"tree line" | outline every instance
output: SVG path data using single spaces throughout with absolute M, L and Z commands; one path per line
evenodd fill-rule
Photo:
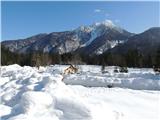
M 129 67 L 150 67 L 150 68 L 154 66 L 156 67 L 160 67 L 160 48 L 154 53 L 144 54 L 136 49 L 132 49 L 128 50 L 125 54 L 116 54 L 108 52 L 109 53 L 103 54 L 100 56 L 102 60 L 101 59 L 102 63 L 100 64 L 111 65 L 121 66 L 124 67 L 122 66 Z
M 108 66 L 112 65 L 116 66 L 135 67 L 154 67 L 152 66 L 160 67 L 160 48 L 154 53 L 146 55 L 144 55 L 137 50 L 136 49 L 132 50 L 128 50 L 125 54 L 114 54 L 110 52 L 105 53 L 101 55 L 93 55 L 91 56 L 83 54 L 67 53 L 61 55 L 56 53 L 50 53 L 36 52 L 25 54 L 20 54 L 11 52 L 11 51 L 3 46 L 1 46 L 1 65 L 18 64 L 22 66 L 26 65 L 33 66 L 44 66 L 52 64 L 82 64 L 99 65 L 103 65 Z

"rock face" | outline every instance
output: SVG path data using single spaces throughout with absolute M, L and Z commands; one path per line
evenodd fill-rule
M 98 27 L 96 30 L 98 29 L 102 31 L 98 33 L 102 33 L 100 35 L 98 34 L 94 34 L 94 36 L 96 36 L 93 40 L 91 37 L 92 42 L 88 41 L 91 42 L 84 47 L 82 47 L 79 49 L 77 50 L 83 53 L 90 54 L 101 54 L 107 50 L 116 46 L 120 43 L 122 43 L 126 42 L 129 37 L 133 35 L 132 34 L 122 29 L 116 27 L 116 26 L 111 28 L 109 27 L 110 28 L 105 27 L 103 24 L 99 26 Z
M 25 39 L 15 40 L 3 41 L 1 44 L 8 48 L 9 48 L 9 50 L 13 52 L 24 53 L 36 52 L 37 51 L 53 53 L 57 53 L 61 54 L 71 52 L 85 52 L 88 54 L 101 54 L 107 50 L 107 49 L 115 47 L 118 43 L 121 43 L 126 42 L 129 37 L 133 35 L 133 34 L 128 32 L 112 23 L 109 19 L 105 21 L 100 23 L 96 23 L 92 25 L 88 26 L 81 26 L 74 30 L 70 31 L 59 32 L 55 32 L 48 34 L 39 34 Z

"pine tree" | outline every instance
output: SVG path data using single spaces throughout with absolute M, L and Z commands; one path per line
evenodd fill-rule
M 156 65 L 159 69 L 160 67 L 160 46 L 157 50 L 155 58 Z

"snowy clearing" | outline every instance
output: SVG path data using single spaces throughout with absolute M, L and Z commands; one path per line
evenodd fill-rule
M 0 108 L 0 116 L 2 120 L 108 120 L 160 120 L 160 75 L 155 75 L 152 69 L 136 69 L 130 68 L 128 73 L 114 73 L 113 71 L 114 67 L 106 67 L 106 73 L 102 74 L 100 66 L 94 66 L 84 65 L 78 66 L 80 71 L 76 74 L 66 75 L 62 75 L 63 70 L 69 66 L 65 65 L 59 65 L 43 67 L 40 67 L 40 70 L 34 67 L 25 66 L 23 67 L 16 65 L 5 66 L 1 66 L 1 70 L 0 85 L 1 85 L 0 94 L 1 101 Z M 107 88 L 108 85 L 113 85 L 113 88 Z

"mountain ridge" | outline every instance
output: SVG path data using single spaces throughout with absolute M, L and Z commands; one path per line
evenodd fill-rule
M 110 52 L 118 54 L 123 53 L 121 54 L 126 54 L 127 51 L 132 50 L 137 50 L 144 55 L 148 54 L 152 54 L 157 51 L 160 47 L 160 27 L 154 27 L 150 28 L 143 32 L 139 34 L 137 34 L 129 38 L 129 40 L 125 43 L 118 46 L 117 46 L 108 52 Z
M 127 39 L 132 33 L 130 33 L 127 31 L 117 26 L 109 20 L 107 20 L 102 22 L 91 24 L 93 25 L 85 26 L 81 26 L 71 31 L 55 32 L 54 32 L 47 34 L 40 34 L 24 39 L 9 41 L 3 41 L 1 44 L 8 48 L 9 48 L 10 51 L 20 53 L 29 53 L 39 51 L 51 53 L 57 53 L 61 54 L 66 53 L 73 52 L 81 48 L 88 47 L 91 45 L 89 44 L 93 44 L 96 39 L 104 35 L 110 34 L 114 34 L 114 32 L 117 32 L 119 36 L 126 34 L 126 37 L 123 39 Z M 112 47 L 108 41 L 107 39 L 106 44 L 111 47 Z M 101 43 L 101 44 L 96 47 L 98 49 L 104 42 Z M 112 37 L 108 40 L 111 41 L 112 41 Z M 117 36 L 115 35 L 108 35 L 111 36 Z M 114 38 L 113 41 L 118 39 Z M 97 54 L 96 52 L 96 48 L 94 52 Z
M 121 43 L 126 49 L 128 45 L 128 41 L 130 43 L 131 39 L 139 39 L 143 38 L 143 37 L 139 38 L 139 36 L 143 35 L 142 33 L 147 33 L 143 36 L 147 35 L 152 37 L 151 38 L 157 35 L 157 30 L 159 34 L 159 31 L 160 27 L 153 27 L 147 30 L 146 31 L 139 34 L 131 33 L 120 27 L 115 25 L 112 21 L 108 20 L 102 22 L 91 24 L 93 25 L 85 26 L 81 26 L 73 30 L 69 31 L 58 32 L 44 33 L 39 34 L 29 37 L 25 39 L 21 39 L 8 41 L 2 41 L 1 44 L 10 50 L 10 51 L 18 53 L 30 53 L 34 52 L 53 53 L 63 54 L 66 53 L 82 53 L 88 55 L 99 55 L 104 53 L 111 49 L 114 49 L 111 51 L 116 51 L 116 49 L 120 49 Z M 133 43 L 132 43 L 131 47 L 135 45 L 140 41 L 141 43 L 141 40 L 140 40 Z M 146 38 L 144 37 L 145 40 Z

